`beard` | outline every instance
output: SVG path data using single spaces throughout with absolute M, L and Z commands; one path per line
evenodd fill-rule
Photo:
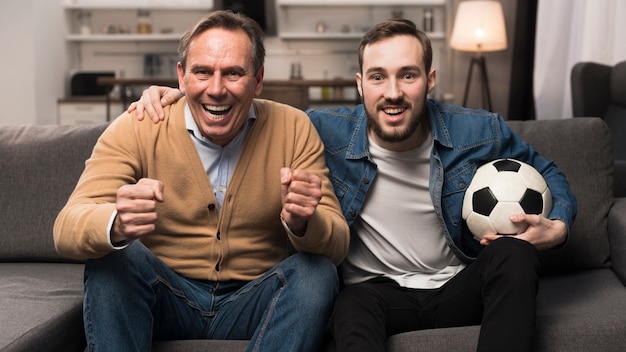
M 426 104 L 426 99 L 425 97 L 421 109 L 417 114 L 413 114 L 410 118 L 408 125 L 402 127 L 396 128 L 391 132 L 385 132 L 376 118 L 379 109 L 377 106 L 375 111 L 370 111 L 368 107 L 365 107 L 367 118 L 367 126 L 383 141 L 391 143 L 395 143 L 404 141 L 411 137 L 416 132 L 422 121 L 427 119 Z M 407 105 L 401 100 L 399 101 L 388 101 L 384 102 L 394 105 Z

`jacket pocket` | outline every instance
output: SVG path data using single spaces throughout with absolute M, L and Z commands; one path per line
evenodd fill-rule
M 442 204 L 444 216 L 448 223 L 456 227 L 460 226 L 462 223 L 462 209 L 465 193 L 472 179 L 476 169 L 476 167 L 469 163 L 467 163 L 462 166 L 449 173 L 450 176 L 444 181 L 442 192 Z

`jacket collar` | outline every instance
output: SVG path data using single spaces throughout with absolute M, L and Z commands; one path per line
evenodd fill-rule
M 444 146 L 452 148 L 452 144 L 449 131 L 444 121 L 443 115 L 441 109 L 441 105 L 435 101 L 431 99 L 427 99 L 427 107 L 430 123 L 431 129 L 431 133 L 433 136 L 433 140 Z
M 353 111 L 353 115 L 357 118 L 355 128 L 348 146 L 345 158 L 348 159 L 355 159 L 370 158 L 368 148 L 367 116 L 363 104 L 358 104 Z

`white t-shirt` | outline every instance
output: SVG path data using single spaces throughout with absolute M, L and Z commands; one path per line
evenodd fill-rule
M 377 175 L 371 186 L 359 217 L 354 221 L 349 253 L 342 265 L 343 280 L 349 285 L 382 276 L 395 280 L 403 287 L 428 289 L 440 287 L 464 267 L 448 247 L 444 234 L 443 226 L 436 214 L 429 191 L 430 157 L 432 142 L 432 137 L 416 149 L 404 152 L 394 152 L 379 147 L 370 140 L 370 155 L 378 167 Z

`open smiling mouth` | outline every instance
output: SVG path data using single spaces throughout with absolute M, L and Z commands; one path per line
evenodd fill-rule
M 205 104 L 204 103 L 203 108 L 208 114 L 209 118 L 214 119 L 220 119 L 232 109 L 232 105 L 211 105 Z
M 393 116 L 399 115 L 400 114 L 407 110 L 406 109 L 405 107 L 398 107 L 394 108 L 385 108 L 381 110 L 388 115 Z

